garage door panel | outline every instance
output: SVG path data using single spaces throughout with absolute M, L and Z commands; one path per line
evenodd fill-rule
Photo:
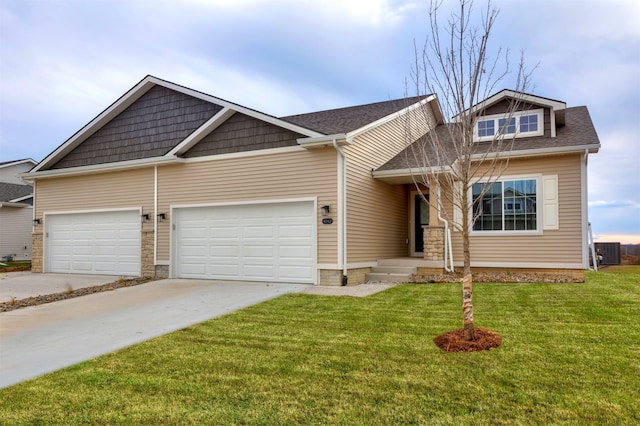
M 140 275 L 140 260 L 141 240 L 139 211 L 121 211 L 50 215 L 46 218 L 48 261 L 47 272 L 101 274 L 135 276 Z
M 218 279 L 300 282 L 314 283 L 315 247 L 315 211 L 313 202 L 302 202 L 210 207 L 186 208 L 175 209 L 176 231 L 174 243 L 176 248 L 176 276 L 181 277 L 192 277 Z M 194 233 L 194 226 L 198 221 L 207 223 L 206 228 L 196 231 L 202 238 L 196 243 L 188 237 Z M 192 266 L 200 262 L 206 263 L 202 275 L 198 276 Z

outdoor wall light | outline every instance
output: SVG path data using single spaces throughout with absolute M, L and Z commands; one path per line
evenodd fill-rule
M 159 213 L 158 215 L 157 213 L 158 222 L 163 222 L 166 218 L 166 213 Z
M 328 216 L 330 212 L 330 207 L 329 205 L 325 205 L 321 207 L 321 212 L 322 216 Z
M 41 222 L 41 220 L 37 218 L 35 219 L 33 219 L 32 224 L 33 222 L 33 226 L 38 226 Z
M 144 223 L 148 221 L 150 216 L 148 215 L 150 214 L 141 214 L 141 222 Z

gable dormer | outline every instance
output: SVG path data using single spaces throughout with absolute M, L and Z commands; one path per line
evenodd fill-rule
M 566 103 L 551 99 L 507 90 L 503 90 L 471 108 L 471 113 L 475 115 L 476 121 L 474 131 L 474 141 L 489 141 L 499 136 L 518 138 L 541 137 L 541 136 L 555 138 L 557 127 L 565 124 Z M 515 109 L 512 108 L 515 102 Z

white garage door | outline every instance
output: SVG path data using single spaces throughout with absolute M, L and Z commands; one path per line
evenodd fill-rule
M 107 212 L 50 215 L 46 216 L 47 263 L 46 268 L 47 272 L 139 276 L 141 272 L 140 254 L 141 250 L 141 227 L 139 211 L 115 211 Z
M 292 202 L 267 204 L 187 208 L 175 209 L 175 243 L 176 253 L 174 265 L 177 277 L 232 280 L 314 283 L 315 257 L 315 211 L 313 202 Z

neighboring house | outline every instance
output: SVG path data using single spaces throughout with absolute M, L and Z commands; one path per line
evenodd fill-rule
M 438 212 L 418 199 L 411 176 L 416 166 L 407 159 L 405 133 L 408 115 L 425 118 L 418 126 L 424 135 L 435 122 L 437 132 L 444 122 L 436 96 L 418 97 L 277 118 L 149 75 L 23 176 L 35 182 L 35 217 L 42 221 L 33 234 L 33 271 L 89 273 L 330 284 L 359 283 L 382 261 L 442 271 L 445 267 L 445 250 L 452 253 L 454 266 L 462 263 L 460 235 L 454 228 L 449 248 Z M 528 111 L 518 125 L 525 138 L 519 138 L 503 181 L 514 212 L 511 221 L 514 229 L 474 230 L 472 244 L 475 267 L 582 270 L 588 267 L 587 244 L 586 156 L 600 147 L 586 107 L 566 108 L 564 103 L 528 95 L 528 109 L 535 105 L 535 120 Z M 511 92 L 505 91 L 488 100 L 487 120 L 498 117 Z M 483 132 L 489 132 L 490 123 L 483 123 Z
M 31 260 L 32 246 L 33 195 L 33 189 L 31 185 L 26 185 L 17 175 L 27 172 L 35 166 L 36 162 L 30 159 L 24 159 L 15 161 L 0 162 L 0 261 L 9 259 L 18 260 Z

